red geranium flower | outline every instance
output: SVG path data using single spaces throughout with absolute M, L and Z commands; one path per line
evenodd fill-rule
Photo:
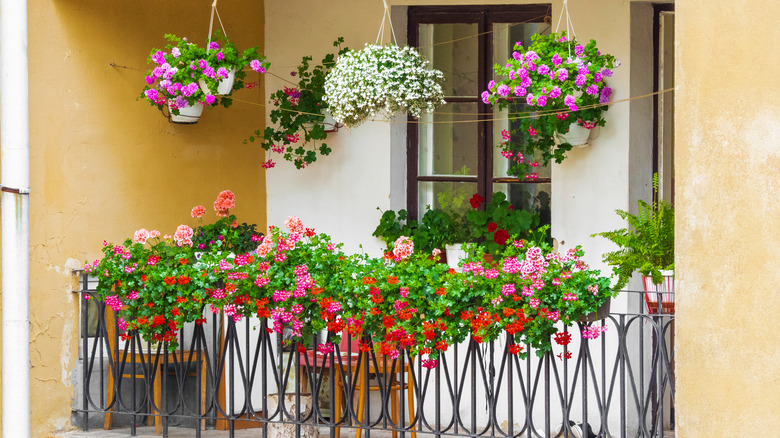
M 476 209 L 480 207 L 480 205 L 484 202 L 484 198 L 478 194 L 474 194 L 470 201 L 472 208 Z
M 492 233 L 493 232 L 497 229 L 498 225 L 494 222 L 490 222 L 487 227 L 488 231 L 488 232 Z
M 494 240 L 497 244 L 502 245 L 506 244 L 510 237 L 508 231 L 504 229 L 500 229 L 495 232 L 494 236 Z

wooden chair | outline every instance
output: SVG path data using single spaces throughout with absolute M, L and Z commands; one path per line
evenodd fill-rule
M 150 406 L 147 424 L 155 426 L 155 433 L 160 436 L 163 432 L 161 415 L 153 415 L 152 401 L 160 409 L 162 400 L 162 371 L 165 366 L 163 358 L 158 358 L 155 367 L 156 351 L 141 351 L 129 352 L 119 351 L 116 339 L 117 328 L 114 313 L 110 308 L 106 307 L 105 314 L 109 351 L 113 363 L 119 368 L 119 362 L 125 362 L 122 378 L 145 378 L 144 369 L 150 370 L 149 375 L 153 383 L 149 397 Z M 192 352 L 192 359 L 197 362 L 201 369 L 200 389 L 201 395 L 200 413 L 205 412 L 206 400 L 207 360 L 203 352 Z M 111 401 L 114 396 L 114 372 L 108 372 L 108 381 L 107 400 Z M 113 412 L 109 410 L 105 413 L 103 429 L 107 430 L 112 428 Z M 190 351 L 176 351 L 178 357 L 182 352 L 185 362 L 190 356 Z M 205 420 L 200 420 L 200 428 L 205 431 Z M 133 361 L 136 366 L 143 365 L 141 370 L 135 371 L 133 367 Z M 196 372 L 188 372 L 187 376 L 197 376 Z M 176 374 L 169 371 L 169 375 Z
M 399 400 L 401 387 L 399 378 L 398 361 L 394 369 L 390 369 L 393 361 L 388 361 L 386 369 L 382 360 L 375 366 L 371 361 L 369 353 L 361 353 L 359 347 L 359 340 L 354 339 L 351 344 L 347 341 L 347 337 L 343 336 L 339 348 L 341 355 L 341 371 L 334 372 L 334 378 L 335 393 L 332 401 L 333 417 L 337 422 L 341 417 L 342 399 L 345 389 L 341 375 L 350 376 L 357 372 L 358 376 L 355 387 L 357 391 L 359 403 L 356 413 L 359 422 L 363 421 L 365 406 L 369 393 L 364 385 L 365 377 L 365 361 L 369 360 L 368 373 L 373 374 L 379 373 L 384 381 L 389 383 L 392 422 L 400 425 Z M 317 352 L 308 351 L 300 354 L 301 378 L 301 392 L 308 392 L 308 375 L 305 370 L 307 361 L 310 367 L 319 370 L 328 370 L 330 366 L 330 358 Z M 409 361 L 404 364 L 404 372 L 408 374 L 403 389 L 408 389 L 408 407 L 409 419 L 414 418 L 414 395 L 410 385 L 412 363 Z M 368 391 L 377 391 L 381 389 L 377 382 L 369 382 Z M 356 432 L 356 438 L 360 438 L 363 429 L 358 428 Z M 336 437 L 340 437 L 340 428 L 336 427 L 335 432 Z M 363 354 L 362 362 L 358 368 L 358 358 Z M 334 357 L 334 366 L 339 367 L 339 361 Z M 397 431 L 392 431 L 393 438 L 397 438 Z M 416 431 L 411 433 L 412 438 L 416 438 Z M 316 401 L 316 397 L 312 398 Z

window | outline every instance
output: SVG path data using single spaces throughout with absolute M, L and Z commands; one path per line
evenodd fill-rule
M 541 224 L 550 224 L 551 178 L 549 167 L 539 168 L 539 178 L 534 180 L 507 174 L 507 160 L 496 151 L 496 145 L 501 139 L 501 131 L 510 127 L 506 111 L 500 112 L 482 102 L 480 95 L 493 75 L 493 65 L 507 61 L 517 40 L 528 45 L 532 34 L 550 32 L 550 6 L 543 4 L 529 5 L 465 7 L 410 7 L 408 19 L 408 42 L 444 73 L 447 104 L 439 107 L 435 113 L 421 117 L 418 124 L 412 124 L 408 132 L 407 165 L 407 209 L 411 218 L 421 217 L 427 207 L 462 213 L 470 209 L 469 198 L 477 192 L 487 200 L 493 192 L 503 191 L 516 209 L 530 210 L 539 213 Z

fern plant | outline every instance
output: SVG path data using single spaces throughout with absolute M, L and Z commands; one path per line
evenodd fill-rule
M 674 270 L 674 209 L 673 205 L 663 200 L 650 204 L 639 199 L 638 204 L 638 214 L 634 215 L 622 210 L 616 210 L 617 214 L 628 222 L 629 227 L 595 234 L 591 236 L 600 236 L 608 239 L 620 247 L 619 250 L 604 254 L 603 260 L 613 267 L 613 273 L 618 276 L 618 281 L 615 287 L 616 291 L 622 289 L 635 271 L 639 271 L 643 276 L 652 277 L 653 284 L 659 284 L 664 280 L 660 270 Z M 653 181 L 654 188 L 657 194 L 657 174 Z

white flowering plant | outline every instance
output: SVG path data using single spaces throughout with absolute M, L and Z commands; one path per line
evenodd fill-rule
M 574 122 L 587 129 L 606 125 L 602 113 L 607 110 L 612 90 L 605 82 L 605 78 L 612 76 L 612 69 L 621 65 L 614 56 L 600 52 L 594 39 L 584 46 L 562 32 L 560 34 L 532 35 L 532 45 L 524 48 L 520 42 L 515 44 L 512 56 L 504 65 L 495 65 L 494 69 L 497 76 L 504 79 L 496 81 L 491 80 L 482 95 L 483 103 L 497 105 L 499 109 L 509 108 L 510 120 L 517 119 L 510 130 L 502 131 L 502 155 L 510 161 L 510 174 L 519 175 L 530 171 L 539 164 L 528 157 L 540 158 L 545 165 L 551 160 L 560 163 L 573 145 L 559 138 L 566 133 Z
M 219 98 L 215 92 L 218 82 L 228 77 L 231 70 L 235 70 L 237 80 L 228 94 L 243 87 L 245 74 L 242 70 L 247 65 L 259 73 L 264 73 L 270 64 L 258 52 L 256 46 L 239 53 L 227 39 L 217 32 L 207 48 L 200 47 L 184 38 L 171 34 L 164 35 L 169 42 L 164 51 L 153 47 L 147 60 L 154 65 L 145 75 L 146 85 L 141 95 L 154 106 L 161 110 L 167 105 L 172 113 L 178 115 L 179 109 L 198 104 L 213 106 L 221 104 L 227 108 L 233 101 L 227 96 Z M 207 86 L 200 86 L 201 81 Z
M 418 118 L 425 112 L 431 112 L 439 105 L 445 103 L 442 85 L 444 77 L 442 72 L 428 67 L 429 63 L 413 48 L 407 46 L 401 47 L 391 44 L 383 46 L 367 44 L 362 50 L 348 51 L 339 57 L 335 66 L 328 74 L 325 81 L 325 99 L 335 120 L 348 127 L 355 127 L 376 115 L 390 116 L 399 112 L 407 112 Z

